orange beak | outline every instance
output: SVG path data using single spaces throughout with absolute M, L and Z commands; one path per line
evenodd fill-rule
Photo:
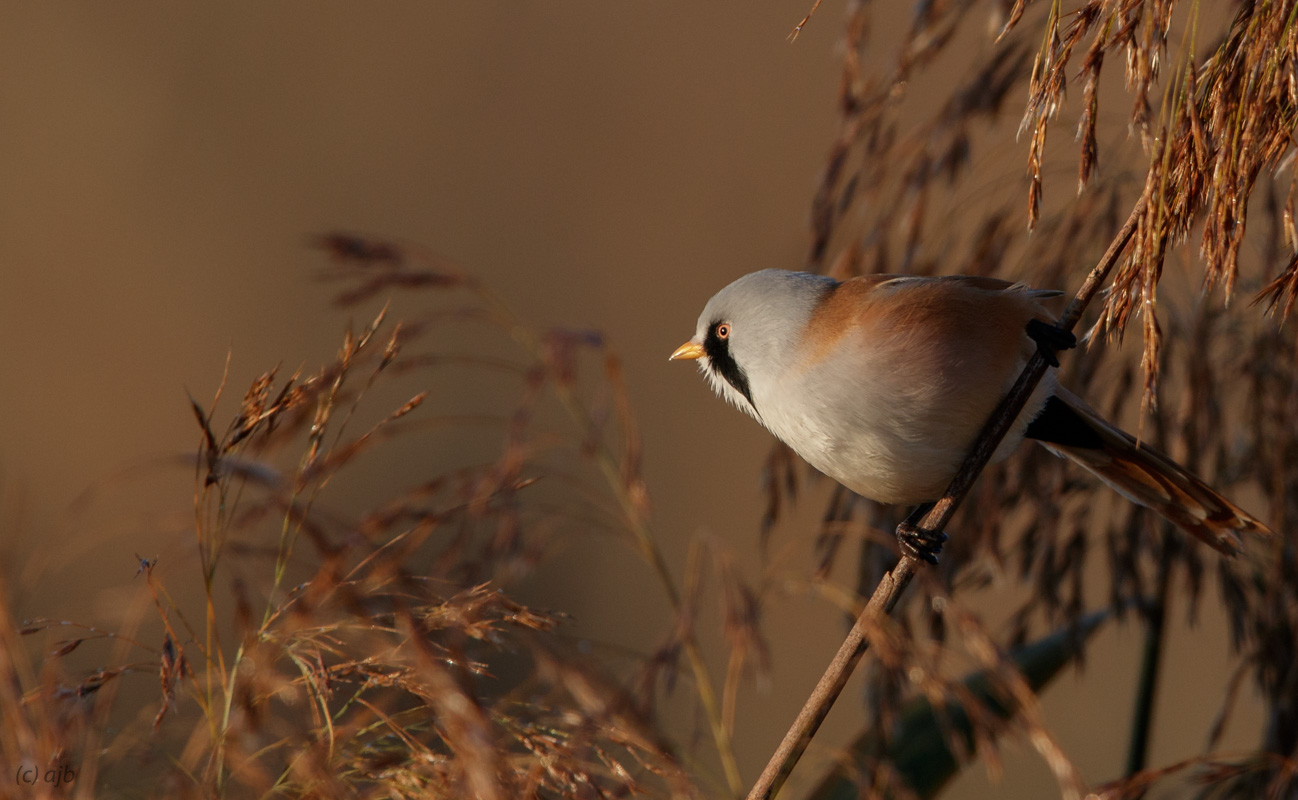
M 703 346 L 690 340 L 678 348 L 670 355 L 669 360 L 694 360 L 704 356 Z

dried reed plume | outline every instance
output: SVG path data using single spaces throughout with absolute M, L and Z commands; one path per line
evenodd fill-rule
M 796 498 L 827 502 L 819 527 L 820 575 L 791 575 L 776 557 L 754 578 L 722 543 L 695 541 L 681 578 L 664 559 L 650 521 L 643 453 L 620 362 L 596 332 L 528 327 L 489 288 L 417 246 L 337 232 L 319 237 L 340 307 L 352 310 L 409 292 L 431 292 L 439 308 L 390 324 L 385 307 L 358 331 L 348 330 L 334 360 L 315 372 L 267 370 L 228 412 L 227 387 L 189 405 L 197 425 L 192 558 L 139 557 L 137 583 L 155 614 L 139 631 L 107 631 L 62 620 L 14 620 L 0 591 L 0 764 L 75 762 L 81 768 L 69 791 L 88 797 L 147 779 L 154 795 L 193 797 L 737 797 L 746 789 L 733 743 L 745 681 L 763 681 L 781 646 L 761 630 L 763 607 L 799 590 L 853 615 L 896 559 L 891 536 L 898 512 L 809 480 L 790 452 L 776 447 L 766 465 L 762 551 L 810 545 L 789 517 Z M 941 567 L 921 574 L 893 617 L 873 619 L 861 735 L 814 751 L 822 779 L 806 796 L 933 797 L 969 763 L 999 774 L 1005 737 L 1025 740 L 1051 768 L 1064 796 L 1128 797 L 1197 785 L 1213 797 L 1293 797 L 1298 761 L 1298 575 L 1292 528 L 1298 515 L 1298 346 L 1282 326 L 1298 296 L 1293 133 L 1298 115 L 1298 0 L 1207 9 L 1169 0 L 1095 0 L 1078 4 L 920 2 L 904 22 L 849 0 L 837 128 L 812 206 L 808 266 L 837 274 L 962 272 L 1074 288 L 1134 207 L 1140 211 L 1133 241 L 1091 326 L 1090 346 L 1066 355 L 1062 380 L 1266 518 L 1281 535 L 1234 561 L 1219 560 L 1043 453 L 1024 452 L 983 476 L 955 519 Z M 509 596 L 514 583 L 545 561 L 557 534 L 616 535 L 631 543 L 659 584 L 673 621 L 631 669 L 576 650 L 563 636 L 563 613 L 530 608 Z M 1127 764 L 1089 786 L 1040 712 L 1035 692 L 1084 654 L 1088 635 L 1115 619 L 1143 621 L 1148 640 Z M 1165 628 L 1220 601 L 1239 664 L 1233 680 L 1201 694 L 1220 709 L 1201 751 L 1151 766 L 1146 753 Z M 329 494 L 395 444 L 435 429 L 486 426 L 502 444 L 487 458 L 414 476 L 362 513 L 332 511 Z M 447 368 L 490 371 L 510 380 L 506 413 L 458 413 L 433 401 Z M 1261 747 L 1244 755 L 1217 752 L 1247 680 L 1267 702 Z M 1045 190 L 1075 174 L 1071 156 L 1045 146 L 1052 123 L 1076 113 L 1078 193 Z M 495 332 L 509 354 L 436 350 L 445 328 Z M 706 735 L 671 729 L 661 715 L 664 692 L 688 692 Z M 725 664 L 708 663 L 697 622 L 714 597 L 724 626 Z M 134 715 L 114 701 L 123 683 L 150 680 L 157 701 Z M 987 587 L 1020 603 L 1006 626 L 993 626 L 984 615 Z M 848 539 L 860 542 L 854 586 L 836 585 L 832 573 Z M 1143 328 L 1139 354 L 1115 350 L 1131 320 Z M 1121 101 L 1132 109 L 1118 125 L 1103 127 L 1101 111 Z M 1248 292 L 1269 314 L 1218 302 Z M 1126 62 L 1121 82 L 1103 68 L 1111 54 Z M 1082 84 L 1079 109 L 1067 107 L 1069 80 Z M 823 22 L 817 1 L 795 31 Z M 197 606 L 178 589 L 198 585 Z
M 1125 775 L 1104 787 L 1103 796 L 1137 796 L 1156 781 L 1170 782 L 1188 774 L 1234 796 L 1289 796 L 1298 745 L 1294 660 L 1298 613 L 1291 520 L 1298 495 L 1293 473 L 1298 420 L 1293 399 L 1298 353 L 1280 326 L 1293 304 L 1296 275 L 1294 132 L 1298 117 L 1298 3 L 1282 2 L 1209 9 L 1181 2 L 1097 1 L 1072 5 L 921 3 L 903 25 L 861 2 L 849 3 L 838 129 L 812 209 L 813 236 L 807 263 L 837 276 L 884 272 L 985 274 L 1052 288 L 1075 288 L 1132 207 L 1140 210 L 1135 235 L 1100 309 L 1090 317 L 1089 347 L 1070 355 L 1061 378 L 1228 491 L 1254 499 L 1282 535 L 1235 563 L 1221 562 L 1183 544 L 1174 532 L 1039 453 L 1022 454 L 984 477 L 956 519 L 942 568 L 922 586 L 929 602 L 1017 576 L 1031 591 L 999 646 L 1024 642 L 1033 628 L 1078 625 L 1097 603 L 1120 615 L 1139 607 L 1149 636 Z M 1236 679 L 1216 697 L 1222 707 L 1203 756 L 1146 771 L 1147 740 L 1167 609 L 1180 601 L 1194 620 L 1208 568 L 1215 573 L 1240 664 Z M 868 597 L 892 560 L 893 513 L 835 487 L 821 527 L 822 574 L 828 575 L 845 535 L 863 537 L 857 592 Z M 1260 754 L 1225 770 L 1213 754 L 1235 705 L 1239 680 L 1249 672 L 1268 702 L 1268 722 Z M 1069 79 L 1081 84 L 1077 197 L 1046 203 L 1046 179 L 1064 165 L 1044 147 L 1050 125 L 1066 112 Z M 767 515 L 760 535 L 773 538 L 799 484 L 788 453 L 777 447 L 766 468 Z M 882 656 L 872 664 L 870 712 L 884 730 L 906 699 L 905 682 Z M 1098 332 L 1118 340 L 1135 311 L 1145 337 L 1138 362 L 1099 345 Z M 927 617 L 931 646 L 942 646 L 950 632 L 944 615 L 915 608 L 899 618 L 908 627 Z M 1211 296 L 1217 286 L 1226 301 L 1242 289 L 1271 311 L 1270 318 L 1223 309 Z M 1125 91 L 1132 107 L 1126 131 L 1102 128 L 1100 110 Z M 1002 179 L 1010 167 L 1008 140 L 1025 134 L 1028 173 L 1021 184 Z M 856 766 L 859 786 L 872 797 L 889 773 L 877 760 Z M 1025 733 L 1055 770 L 1065 796 L 1078 791 L 1031 724 Z M 1125 58 L 1124 82 L 1106 79 L 1103 68 L 1109 53 Z M 1246 229 L 1248 200 L 1260 195 L 1263 224 Z M 1022 90 L 1028 97 L 1021 118 L 1006 100 Z M 1095 597 L 1096 567 L 1106 568 L 1108 591 Z M 989 10 L 991 22 L 980 36 L 970 18 Z M 1013 221 L 1026 196 L 1026 239 Z M 879 56 L 882 45 L 894 42 L 891 62 Z M 1155 416 L 1159 396 L 1177 401 Z M 1194 281 L 1188 264 L 1203 263 Z

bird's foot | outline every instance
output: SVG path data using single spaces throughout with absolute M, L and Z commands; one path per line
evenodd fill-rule
M 1075 347 L 1077 343 L 1076 337 L 1071 333 L 1056 325 L 1048 323 L 1038 319 L 1031 319 L 1026 326 L 1026 332 L 1036 343 L 1040 354 L 1049 365 L 1058 368 L 1060 364 L 1057 355 L 1058 351 L 1071 349 Z
M 948 537 L 943 531 L 924 528 L 909 519 L 897 525 L 896 536 L 903 554 L 922 560 L 934 566 L 939 562 L 937 557 Z

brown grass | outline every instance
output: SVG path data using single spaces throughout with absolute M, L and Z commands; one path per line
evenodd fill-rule
M 492 294 L 457 273 L 435 271 L 412 249 L 333 234 L 320 240 L 334 261 L 325 278 L 346 280 L 338 304 L 350 307 L 380 291 L 416 287 L 461 292 L 455 316 L 485 319 L 516 340 L 525 360 L 510 367 L 520 378 L 521 405 L 505 427 L 504 449 L 491 463 L 417 481 L 358 519 L 339 519 L 319 503 L 331 484 L 364 454 L 413 431 L 427 392 L 420 392 L 363 428 L 367 398 L 384 379 L 438 369 L 434 353 L 409 353 L 435 324 L 429 319 L 389 326 L 385 309 L 359 331 L 348 329 L 335 359 L 315 373 L 279 379 L 275 368 L 254 380 L 224 424 L 218 422 L 224 384 L 210 403 L 190 402 L 200 435 L 194 475 L 195 578 L 202 579 L 201 606 L 188 608 L 170 583 L 191 578 L 155 558 L 139 561 L 161 625 L 156 644 L 139 641 L 153 663 L 112 666 L 79 678 L 60 667 L 78 646 L 106 634 L 86 627 L 48 650 L 40 668 L 28 661 L 18 637 L 66 631 L 71 624 L 35 620 L 17 629 L 5 613 L 1 745 L 6 763 L 76 763 L 83 772 L 74 789 L 93 795 L 96 777 L 85 772 L 103 718 L 84 702 L 107 684 L 150 669 L 160 684 L 151 718 L 117 733 L 103 766 L 140 789 L 154 784 L 158 796 L 458 797 L 692 795 L 696 792 L 644 703 L 554 634 L 562 615 L 524 607 L 499 588 L 544 556 L 555 515 L 577 511 L 571 497 L 557 512 L 533 489 L 542 477 L 563 481 L 562 469 L 577 470 L 581 493 L 598 496 L 600 468 L 608 479 L 601 502 L 620 506 L 649 557 L 662 560 L 644 526 L 646 498 L 639 472 L 639 445 L 615 359 L 592 333 L 527 330 Z M 545 391 L 559 396 L 571 413 L 572 432 L 557 440 L 533 427 L 530 417 Z M 592 407 L 577 374 L 592 357 L 604 361 L 601 408 Z M 697 647 L 684 627 L 670 645 L 680 653 Z M 144 776 L 123 766 L 150 763 Z
M 1089 347 L 1068 355 L 1062 380 L 1232 494 L 1256 498 L 1282 536 L 1235 563 L 1210 559 L 1134 508 L 1115 502 L 1054 460 L 1033 453 L 988 472 L 957 518 L 942 565 L 924 593 L 970 591 L 1011 569 L 1032 589 L 1006 642 L 1022 641 L 1044 625 L 1073 624 L 1098 601 L 1122 615 L 1135 599 L 1154 642 L 1161 640 L 1163 606 L 1182 603 L 1193 619 L 1208 575 L 1215 575 L 1242 666 L 1268 700 L 1264 756 L 1249 762 L 1247 779 L 1216 769 L 1209 780 L 1221 791 L 1288 792 L 1298 741 L 1292 694 L 1298 622 L 1292 576 L 1295 442 L 1295 347 L 1279 326 L 1295 301 L 1294 133 L 1298 118 L 1298 3 L 1258 3 L 1219 8 L 1186 3 L 1094 0 L 1076 3 L 923 3 L 901 27 L 871 4 L 849 3 L 840 98 L 841 120 L 813 206 L 813 236 L 807 262 L 838 276 L 882 272 L 991 274 L 1048 288 L 1074 288 L 1137 200 L 1144 206 L 1134 243 L 1090 325 Z M 835 490 L 825 511 L 822 532 L 826 574 L 845 534 L 864 538 L 858 592 L 869 595 L 891 556 L 890 534 L 899 517 Z M 1051 177 L 1065 173 L 1066 161 L 1046 146 L 1049 129 L 1069 112 L 1068 85 L 1082 85 L 1076 119 L 1078 196 L 1049 202 Z M 768 515 L 761 535 L 771 537 L 798 484 L 778 447 L 767 469 Z M 1098 346 L 1100 332 L 1117 341 L 1131 321 L 1139 321 L 1144 340 L 1138 361 Z M 1007 180 L 1006 145 L 1018 128 L 1028 166 L 1023 182 Z M 1242 290 L 1272 313 L 1269 320 L 1220 307 Z M 1105 130 L 1106 107 L 1130 103 L 1125 132 Z M 1167 782 L 1198 767 L 1192 760 L 1141 774 Z M 1107 597 L 1087 596 L 1088 578 L 1099 568 L 1108 579 Z M 1214 698 L 1228 720 L 1240 678 Z M 880 688 L 873 702 L 897 709 L 905 694 Z M 987 11 L 993 24 L 980 40 L 969 20 Z M 1020 90 L 1028 97 L 1021 119 L 1005 104 Z M 922 601 L 908 616 L 928 617 L 934 631 L 944 627 Z M 1109 55 L 1118 58 L 1121 81 L 1108 79 Z M 1014 232 L 1025 198 L 1027 238 Z M 1146 757 L 1133 746 L 1133 773 Z M 1108 786 L 1115 797 L 1127 790 L 1122 780 Z M 1160 396 L 1176 400 L 1156 416 Z M 1158 679 L 1158 647 L 1153 647 L 1152 674 Z M 1220 741 L 1220 725 L 1208 739 L 1210 749 Z M 873 680 L 893 685 L 876 666 Z
M 76 763 L 79 777 L 60 790 L 37 784 L 23 797 L 140 783 L 142 795 L 204 797 L 516 797 L 735 796 L 745 788 L 731 744 L 743 683 L 764 678 L 770 655 L 760 624 L 763 608 L 787 591 L 777 558 L 753 579 L 721 544 L 697 541 L 681 578 L 668 568 L 649 520 L 642 451 L 619 360 L 593 331 L 531 328 L 474 278 L 411 245 L 334 232 L 318 238 L 344 309 L 409 291 L 434 292 L 439 310 L 391 324 L 384 311 L 345 337 L 335 359 L 314 373 L 267 370 L 229 411 L 229 387 L 190 403 L 198 431 L 194 475 L 194 564 L 141 557 L 139 572 L 158 624 L 135 636 L 54 620 L 15 621 L 0 590 L 0 764 Z M 1233 563 L 1217 560 L 1041 453 L 1024 454 L 987 473 L 956 518 L 941 567 L 923 574 L 896 619 L 872 627 L 864 720 L 885 735 L 915 696 L 969 713 L 972 746 L 952 728 L 942 731 L 954 754 L 998 772 L 1000 740 L 1013 735 L 1031 743 L 1054 771 L 1065 794 L 1086 789 L 1007 654 L 1009 647 L 1102 609 L 1147 621 L 1151 637 L 1221 597 L 1240 664 L 1230 684 L 1203 692 L 1221 711 L 1203 752 L 1151 767 L 1140 757 L 1090 790 L 1112 799 L 1196 781 L 1217 796 L 1290 796 L 1298 747 L 1298 568 L 1292 530 L 1298 515 L 1298 346 L 1282 324 L 1298 297 L 1293 130 L 1298 119 L 1298 4 L 1292 1 L 1217 8 L 1153 1 L 921 3 L 903 25 L 850 0 L 836 130 L 812 209 L 808 265 L 838 274 L 901 271 L 997 275 L 1049 287 L 1074 287 L 1138 199 L 1145 203 L 1134 245 L 1091 325 L 1091 345 L 1066 355 L 1063 381 L 1234 496 L 1246 496 L 1281 535 Z M 595 530 L 629 540 L 660 585 L 674 623 L 631 670 L 575 652 L 562 635 L 562 615 L 511 600 L 510 587 L 548 557 L 554 530 Z M 503 445 L 483 461 L 402 481 L 389 498 L 352 518 L 329 511 L 322 498 L 387 447 L 438 421 L 422 388 L 375 412 L 376 387 L 436 384 L 451 363 L 512 376 L 513 411 L 495 424 Z M 834 489 L 820 520 L 821 579 L 801 584 L 851 613 L 896 558 L 891 539 L 897 512 Z M 815 495 L 789 451 L 775 448 L 764 470 L 763 552 L 783 545 L 795 496 Z M 1257 752 L 1238 757 L 1215 752 L 1245 684 L 1266 698 L 1267 723 Z M 703 721 L 703 744 L 661 723 L 661 699 L 683 673 Z M 438 352 L 432 333 L 450 325 L 492 331 L 510 343 L 509 354 Z M 867 796 L 908 796 L 899 765 L 868 755 L 848 767 Z M 979 613 L 979 590 L 1008 577 L 1024 599 L 1006 629 L 996 630 Z M 721 669 L 704 659 L 697 622 L 710 598 L 718 599 L 727 654 Z M 149 675 L 157 702 L 133 717 L 114 706 L 118 685 Z M 952 662 L 985 672 L 1009 718 L 968 692 Z M 827 580 L 847 541 L 861 543 L 854 590 Z M 1052 125 L 1075 113 L 1078 162 L 1046 145 Z M 72 661 L 110 640 L 132 654 L 83 670 Z M 1135 356 L 1098 346 L 1139 321 L 1144 345 Z M 1102 124 L 1114 103 L 1131 108 L 1114 132 Z M 1222 304 L 1241 291 L 1270 314 Z M 181 585 L 200 585 L 196 607 L 182 600 Z M 1081 83 L 1080 108 L 1068 108 L 1068 84 Z

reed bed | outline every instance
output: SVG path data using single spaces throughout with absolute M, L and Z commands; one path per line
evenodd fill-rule
M 934 797 L 971 764 L 998 773 L 1005 740 L 1026 741 L 1053 771 L 1064 797 L 1134 798 L 1161 791 L 1210 797 L 1295 797 L 1298 742 L 1298 346 L 1286 321 L 1298 296 L 1294 132 L 1298 117 L 1298 2 L 1212 6 L 1168 0 L 916 3 L 904 19 L 859 0 L 846 4 L 838 123 L 811 209 L 806 265 L 841 276 L 871 272 L 968 273 L 1074 288 L 1133 208 L 1140 209 L 1135 236 L 1099 306 L 1085 317 L 1087 346 L 1065 355 L 1061 380 L 1267 520 L 1279 534 L 1223 561 L 1043 453 L 1024 453 L 985 473 L 955 519 L 940 567 L 923 572 L 895 615 L 872 628 L 860 736 L 819 765 L 823 779 L 806 797 Z M 268 370 L 241 393 L 229 385 L 189 404 L 194 423 L 192 549 L 180 563 L 137 557 L 154 624 L 112 632 L 64 619 L 15 620 L 0 590 L 0 765 L 72 765 L 76 779 L 19 786 L 16 796 L 317 797 L 738 797 L 748 786 L 732 744 L 743 685 L 767 678 L 772 649 L 761 624 L 763 610 L 789 590 L 778 558 L 750 576 L 727 546 L 699 540 L 682 571 L 666 561 L 650 517 L 640 437 L 619 358 L 596 331 L 529 326 L 488 287 L 417 245 L 333 231 L 314 239 L 339 307 L 371 321 L 346 332 L 334 360 L 314 372 Z M 527 607 L 512 589 L 552 555 L 556 534 L 576 529 L 622 538 L 640 555 L 673 619 L 629 666 L 582 652 L 563 633 L 564 611 Z M 821 555 L 818 575 L 800 577 L 834 609 L 853 614 L 897 558 L 890 534 L 899 514 L 835 487 L 823 490 L 789 451 L 776 446 L 760 471 L 767 512 L 754 541 L 799 540 Z M 1082 776 L 1041 711 L 1037 694 L 1065 665 L 1083 661 L 1090 633 L 1118 619 L 1143 625 L 1147 642 L 1136 710 L 1104 734 L 1132 740 L 1127 765 L 1110 776 Z M 1225 609 L 1237 666 L 1233 679 L 1194 698 L 1219 709 L 1202 749 L 1168 764 L 1148 763 L 1151 717 L 1168 626 L 1190 625 L 1207 602 Z M 331 511 L 329 493 L 426 426 L 472 423 L 497 430 L 499 447 L 448 471 L 400 476 L 385 501 L 356 514 Z M 452 364 L 506 375 L 511 412 L 498 418 L 444 417 L 429 396 Z M 1267 719 L 1252 753 L 1218 750 L 1245 685 L 1264 698 Z M 666 693 L 688 693 L 705 735 L 674 729 L 661 713 Z M 727 656 L 723 665 L 705 658 L 698 621 L 715 600 Z M 149 709 L 120 709 L 119 685 L 148 678 L 157 688 Z M 809 496 L 828 498 L 817 530 L 797 529 L 789 509 Z M 991 587 L 1019 598 L 1007 625 L 991 624 L 983 607 Z M 413 292 L 435 309 L 397 322 L 383 302 Z M 853 545 L 853 586 L 829 577 Z M 1062 123 L 1076 135 L 1077 151 L 1046 141 Z M 385 387 L 426 386 L 380 409 Z M 796 30 L 830 23 L 818 1 Z M 1139 350 L 1115 348 L 1131 324 L 1140 329 Z M 183 601 L 179 586 L 200 586 L 198 604 Z M 503 346 L 473 348 L 488 330 Z

